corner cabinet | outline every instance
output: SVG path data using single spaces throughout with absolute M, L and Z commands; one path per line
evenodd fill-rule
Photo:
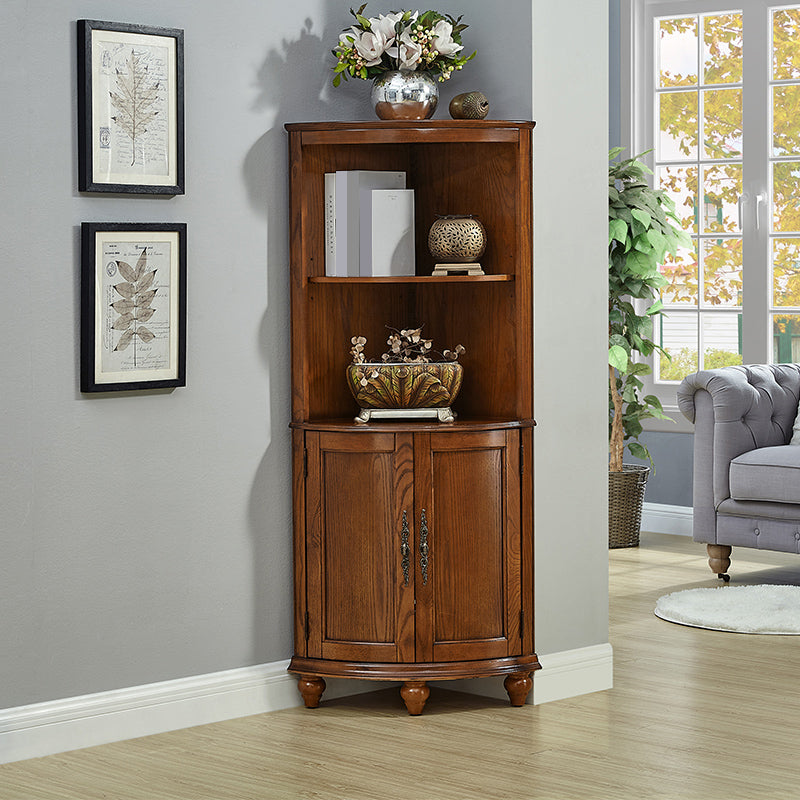
M 533 122 L 501 121 L 288 123 L 290 164 L 295 652 L 288 670 L 299 675 L 299 688 L 307 707 L 317 707 L 328 677 L 402 681 L 401 693 L 410 714 L 421 714 L 428 695 L 427 681 L 502 675 L 512 704 L 523 705 L 538 665 L 533 638 L 533 456 L 531 144 Z M 407 187 L 415 190 L 416 275 L 400 277 L 325 277 L 324 173 L 355 169 L 405 171 Z M 396 328 L 423 327 L 438 349 L 464 344 L 464 382 L 454 406 L 456 422 L 404 419 L 361 424 L 345 378 L 352 335 L 366 336 L 368 354 L 383 351 L 389 325 Z M 432 277 L 434 262 L 427 249 L 427 232 L 438 215 L 474 214 L 486 227 L 488 244 L 481 261 L 485 275 Z

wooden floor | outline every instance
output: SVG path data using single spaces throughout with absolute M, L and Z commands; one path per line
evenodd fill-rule
M 650 797 L 677 800 L 796 800 L 800 795 L 800 637 L 738 635 L 692 629 L 660 621 L 651 613 L 658 595 L 685 588 L 718 585 L 705 564 L 704 548 L 683 537 L 643 534 L 641 546 L 611 551 L 611 640 L 615 653 L 615 689 L 549 704 L 516 709 L 497 701 L 434 689 L 423 717 L 408 717 L 395 689 L 323 703 L 319 710 L 293 709 L 88 749 L 0 767 L 0 800 L 291 800 L 310 798 L 321 800 L 643 800 Z M 731 583 L 800 583 L 800 557 L 734 549 Z

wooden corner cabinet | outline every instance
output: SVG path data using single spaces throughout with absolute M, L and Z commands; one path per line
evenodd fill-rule
M 317 707 L 328 677 L 397 681 L 409 714 L 421 714 L 428 695 L 426 681 L 501 676 L 513 705 L 523 705 L 538 665 L 533 638 L 533 405 L 531 121 L 444 121 L 298 123 L 285 125 L 289 135 L 295 635 L 295 651 L 288 670 L 297 674 L 305 706 Z M 416 274 L 399 277 L 327 277 L 325 266 L 325 174 L 345 170 L 405 171 L 407 188 L 414 189 Z M 387 325 L 398 329 L 420 327 L 439 350 L 465 345 L 463 386 L 453 406 L 455 422 L 402 418 L 361 423 L 345 377 L 352 335 L 367 337 L 366 353 L 376 356 L 385 349 Z M 477 215 L 486 229 L 488 243 L 480 263 L 485 274 L 432 277 L 434 261 L 427 248 L 427 233 L 438 215 Z

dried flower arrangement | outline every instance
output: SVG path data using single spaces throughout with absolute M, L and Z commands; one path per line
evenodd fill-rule
M 381 363 L 429 363 L 437 361 L 457 361 L 460 355 L 465 352 L 465 348 L 460 344 L 452 350 L 445 350 L 442 354 L 432 349 L 432 340 L 422 338 L 422 327 L 411 329 L 399 330 L 386 326 L 391 332 L 387 342 L 390 349 L 381 356 Z M 367 341 L 364 336 L 355 336 L 351 338 L 352 347 L 350 351 L 354 364 L 377 363 L 368 361 L 364 353 L 364 347 Z

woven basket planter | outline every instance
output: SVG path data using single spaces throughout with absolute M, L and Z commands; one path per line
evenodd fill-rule
M 623 472 L 609 472 L 609 504 L 608 513 L 609 535 L 609 548 L 636 547 L 639 543 L 642 507 L 648 475 L 650 470 L 647 466 L 623 464 Z

